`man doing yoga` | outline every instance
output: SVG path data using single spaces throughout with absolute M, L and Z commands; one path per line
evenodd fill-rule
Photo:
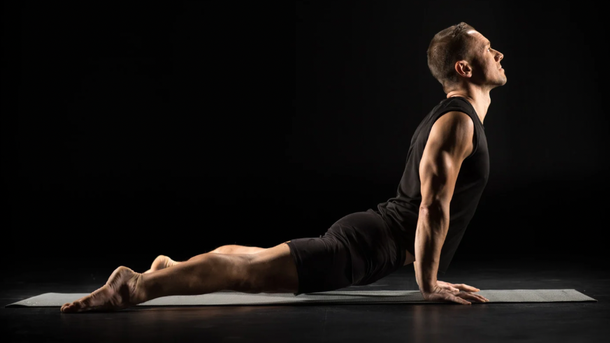
M 483 122 L 491 102 L 490 91 L 506 83 L 507 79 L 500 63 L 504 55 L 491 47 L 489 40 L 471 26 L 463 22 L 440 31 L 434 36 L 427 51 L 429 70 L 442 85 L 446 97 L 427 114 L 414 132 L 407 155 L 406 165 L 395 196 L 371 209 L 346 215 L 331 226 L 323 237 L 294 239 L 267 249 L 234 245 L 227 245 L 178 263 L 165 256 L 157 257 L 147 272 L 139 273 L 123 266 L 117 268 L 110 276 L 106 284 L 89 295 L 61 307 L 62 312 L 123 309 L 158 297 L 173 295 L 195 295 L 227 290 L 249 293 L 291 293 L 296 294 L 334 290 L 354 285 L 367 285 L 387 276 L 405 265 L 414 264 L 416 282 L 424 299 L 468 304 L 489 301 L 478 294 L 478 288 L 462 284 L 452 284 L 437 280 L 437 274 L 445 272 L 475 211 L 489 175 L 489 158 Z

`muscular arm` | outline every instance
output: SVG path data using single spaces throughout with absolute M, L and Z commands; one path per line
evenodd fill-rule
M 461 112 L 448 112 L 439 118 L 432 127 L 419 167 L 422 200 L 420 206 L 415 241 L 415 260 L 414 265 L 417 283 L 423 295 L 434 292 L 437 285 L 437 275 L 441 250 L 449 227 L 450 211 L 450 204 L 461 165 L 465 158 L 472 152 L 473 146 L 474 125 L 469 116 Z

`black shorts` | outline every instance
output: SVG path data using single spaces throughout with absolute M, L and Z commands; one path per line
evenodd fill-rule
M 335 222 L 322 237 L 314 238 L 300 238 L 291 240 L 287 242 L 296 265 L 299 281 L 299 290 L 294 295 L 305 293 L 328 291 L 347 287 L 353 285 L 366 285 L 374 282 L 394 272 L 403 266 L 406 252 L 399 247 L 392 232 L 376 211 L 370 209 L 365 212 L 358 212 L 347 215 Z

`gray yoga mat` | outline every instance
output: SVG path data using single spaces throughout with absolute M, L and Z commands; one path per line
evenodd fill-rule
M 182 296 L 170 296 L 154 299 L 136 306 L 211 306 L 234 305 L 284 305 L 307 304 L 385 304 L 426 303 L 442 303 L 436 302 L 424 301 L 419 291 L 415 290 L 398 291 L 394 290 L 370 290 L 366 291 L 334 291 L 302 294 L 298 296 L 288 293 L 265 293 L 253 294 L 225 291 L 200 295 Z M 573 289 L 516 289 L 514 290 L 482 290 L 478 293 L 490 300 L 490 303 L 569 302 L 595 302 L 598 301 Z M 6 305 L 6 307 L 59 307 L 66 303 L 79 299 L 89 293 L 46 293 Z

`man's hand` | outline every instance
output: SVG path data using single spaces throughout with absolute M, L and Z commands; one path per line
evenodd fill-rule
M 482 303 L 490 301 L 479 294 L 474 293 L 479 291 L 479 289 L 465 284 L 453 284 L 441 281 L 437 281 L 435 286 L 431 287 L 429 291 L 421 291 L 422 294 L 425 300 L 434 301 L 442 301 L 453 302 L 466 305 L 470 305 L 472 301 Z

